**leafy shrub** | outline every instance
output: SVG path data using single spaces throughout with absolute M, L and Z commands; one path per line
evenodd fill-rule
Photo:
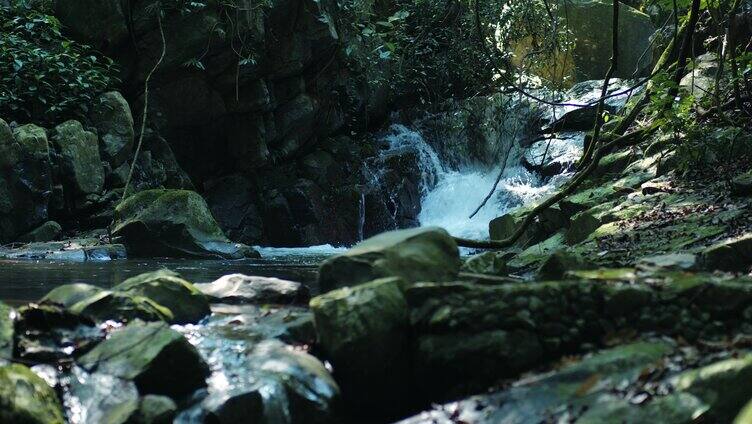
M 59 21 L 54 17 L 34 10 L 18 8 L 0 8 L 0 114 L 4 119 L 25 122 L 54 123 L 65 119 L 84 116 L 88 111 L 88 106 L 97 95 L 110 88 L 118 82 L 115 76 L 117 71 L 113 62 L 87 46 L 72 41 L 61 34 Z

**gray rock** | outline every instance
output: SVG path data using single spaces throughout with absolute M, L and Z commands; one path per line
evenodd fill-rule
M 463 264 L 461 268 L 461 272 L 478 274 L 501 275 L 505 275 L 507 271 L 506 261 L 499 252 L 486 252 L 469 257 Z
M 232 304 L 253 303 L 270 303 L 285 304 L 306 302 L 309 297 L 308 289 L 300 283 L 276 278 L 255 276 L 249 276 L 241 274 L 230 274 L 222 277 L 211 283 L 199 284 L 195 286 L 213 301 L 211 302 Z
M 461 263 L 457 245 L 453 238 L 443 229 L 436 227 L 423 227 L 409 230 L 401 230 L 383 233 L 362 242 L 346 252 L 326 260 L 321 266 L 319 272 L 319 287 L 324 292 L 346 286 L 353 286 L 384 277 L 399 277 L 410 283 L 421 281 L 448 281 L 457 277 Z

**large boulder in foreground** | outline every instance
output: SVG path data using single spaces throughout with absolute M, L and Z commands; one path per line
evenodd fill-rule
M 224 234 L 211 214 L 207 205 L 203 198 L 195 192 L 186 190 L 175 190 L 157 189 L 139 192 L 129 197 L 116 208 L 113 235 L 122 239 L 131 255 L 146 257 L 162 256 L 173 257 L 197 257 L 239 259 L 246 257 L 258 257 L 258 253 L 248 246 L 231 242 Z
M 0 367 L 0 423 L 46 424 L 61 424 L 65 422 L 61 405 L 54 390 L 43 380 L 26 367 L 18 364 Z
M 157 394 L 177 398 L 188 395 L 207 384 L 205 380 L 210 371 L 194 346 L 189 343 L 182 335 L 163 322 L 151 323 L 134 322 L 123 329 L 115 332 L 105 341 L 99 344 L 91 351 L 79 359 L 79 364 L 90 372 L 99 372 L 135 382 L 140 394 Z
M 341 386 L 344 398 L 350 408 L 375 408 L 383 412 L 396 412 L 403 408 L 409 392 L 408 332 L 409 328 L 407 304 L 401 290 L 405 282 L 397 278 L 384 278 L 359 286 L 342 288 L 314 298 L 310 303 L 321 349 L 334 366 L 334 376 Z
M 436 227 L 423 227 L 411 229 L 386 232 L 366 240 L 344 253 L 326 260 L 321 266 L 319 272 L 320 291 L 324 292 L 347 286 L 353 286 L 384 277 L 399 277 L 410 283 L 421 281 L 449 281 L 457 277 L 461 264 L 457 243 L 444 229 Z
M 139 275 L 128 279 L 113 288 L 115 290 L 138 296 L 143 296 L 169 309 L 173 317 L 171 323 L 179 324 L 196 323 L 211 313 L 208 298 L 197 288 L 191 283 L 180 277 L 177 273 L 167 270 L 160 270 Z

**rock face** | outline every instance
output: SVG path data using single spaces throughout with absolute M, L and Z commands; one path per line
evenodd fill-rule
M 242 202 L 242 211 L 218 213 L 232 203 L 221 192 L 242 190 L 231 187 L 210 189 L 210 205 L 227 236 L 244 243 L 295 246 L 329 243 L 352 243 L 358 240 L 357 212 L 359 199 L 357 187 L 363 157 L 361 144 L 343 135 L 332 139 L 333 134 L 346 134 L 357 125 L 348 115 L 376 125 L 385 116 L 388 90 L 354 77 L 339 52 L 347 36 L 333 25 L 343 11 L 336 2 L 279 0 L 254 7 L 238 18 L 226 14 L 225 6 L 214 1 L 203 7 L 188 4 L 189 13 L 168 12 L 163 22 L 168 52 L 152 81 L 149 103 L 155 127 L 166 139 L 197 188 L 207 187 L 229 176 L 241 176 L 251 183 L 253 195 Z M 159 27 L 151 6 L 143 2 L 126 7 L 117 0 L 91 1 L 55 0 L 54 12 L 72 36 L 98 48 L 123 66 L 124 92 L 140 96 L 145 75 L 159 56 L 161 48 Z M 127 150 L 127 133 L 113 132 L 96 125 L 102 139 L 103 156 L 116 170 L 121 159 L 119 153 Z M 144 174 L 154 174 L 136 188 L 159 188 L 160 166 L 150 166 L 144 155 Z M 254 60 L 249 62 L 236 46 L 241 41 L 254 52 Z M 366 13 L 386 13 L 370 3 L 362 5 Z M 137 97 L 128 99 L 137 111 L 144 99 Z M 160 162 L 145 141 L 144 151 L 151 151 L 152 161 Z M 105 103 L 118 107 L 118 102 L 108 97 Z M 165 182 L 164 187 L 189 189 Z M 386 73 L 392 62 L 380 63 Z
M 0 421 L 10 423 L 51 424 L 61 424 L 65 423 L 61 405 L 53 389 L 42 379 L 25 366 L 14 364 L 0 367 Z
M 104 173 L 100 156 L 97 135 L 84 129 L 79 121 L 68 121 L 55 127 L 55 134 L 53 141 L 60 153 L 64 175 L 68 178 L 77 196 L 84 196 L 88 194 L 100 194 L 104 187 Z
M 191 394 L 195 390 L 206 385 L 205 379 L 209 373 L 209 369 L 193 346 L 179 333 L 171 329 L 164 323 L 145 323 L 135 322 L 114 333 L 105 341 L 96 346 L 93 350 L 79 359 L 79 364 L 89 371 L 95 370 L 99 372 L 135 382 L 140 393 L 164 395 L 172 397 L 179 397 Z
M 424 227 L 413 229 L 387 232 L 363 241 L 345 253 L 326 260 L 320 268 L 318 281 L 322 292 L 345 286 L 353 286 L 382 277 L 399 277 L 410 283 L 421 281 L 448 281 L 456 277 L 461 265 L 458 249 L 455 241 L 445 230 L 435 227 Z
M 115 169 L 124 163 L 130 157 L 133 146 L 134 136 L 133 119 L 130 108 L 127 102 L 119 92 L 108 92 L 101 95 L 93 106 L 90 120 L 98 130 L 100 149 L 104 160 L 108 161 L 112 168 Z
M 562 76 L 574 75 L 573 82 L 577 82 L 603 78 L 608 70 L 611 53 L 611 43 L 612 3 L 608 0 L 570 0 L 558 8 L 559 17 L 571 32 L 571 40 L 574 45 L 572 51 L 565 55 L 561 54 L 555 60 L 559 69 L 551 69 L 539 66 L 534 72 L 555 81 L 561 80 Z M 630 78 L 649 75 L 652 67 L 652 46 L 649 38 L 656 32 L 649 16 L 625 4 L 621 4 L 619 16 L 619 61 L 614 77 L 621 78 Z M 523 57 L 533 47 L 521 42 L 516 48 L 518 56 Z
M 171 323 L 179 324 L 196 323 L 211 313 L 207 297 L 192 284 L 173 272 L 166 270 L 162 270 L 131 277 L 112 289 L 137 296 L 143 296 L 170 310 L 172 317 Z
M 128 198 L 116 208 L 113 235 L 122 239 L 131 254 L 138 256 L 217 257 L 235 259 L 258 256 L 257 252 L 247 246 L 230 242 L 225 236 L 212 216 L 206 203 L 197 193 L 183 190 L 148 190 L 136 194 Z
M 52 191 L 52 172 L 46 133 L 42 128 L 32 125 L 21 126 L 13 132 L 6 122 L 0 119 L 0 244 L 12 241 L 18 236 L 35 228 L 47 220 L 49 215 L 49 202 Z
M 309 297 L 308 289 L 300 283 L 276 278 L 242 275 L 244 274 L 230 274 L 222 277 L 211 283 L 195 285 L 195 286 L 214 302 L 232 304 L 254 303 L 259 304 L 288 304 L 306 302 Z
M 341 384 L 347 404 L 353 408 L 367 408 L 379 406 L 379 411 L 390 413 L 402 409 L 410 391 L 405 379 L 408 372 L 407 348 L 408 309 L 400 287 L 405 283 L 397 278 L 385 278 L 352 288 L 346 287 L 315 298 L 310 302 L 320 343 L 325 355 L 333 362 L 335 379 Z

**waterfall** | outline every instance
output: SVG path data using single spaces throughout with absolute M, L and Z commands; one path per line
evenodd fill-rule
M 443 163 L 436 152 L 421 134 L 419 130 L 410 128 L 404 125 L 392 125 L 384 139 L 390 147 L 382 152 L 382 156 L 393 154 L 401 149 L 411 149 L 418 153 L 418 166 L 421 176 L 421 188 L 420 211 L 417 217 L 420 226 L 439 226 L 445 228 L 452 235 L 465 238 L 488 239 L 488 222 L 516 207 L 529 204 L 552 192 L 569 176 L 565 173 L 546 180 L 529 171 L 519 163 L 509 163 L 498 185 L 487 202 L 473 218 L 468 218 L 482 202 L 492 188 L 500 170 L 500 166 L 488 168 L 477 165 L 470 165 L 454 169 Z M 566 150 L 569 154 L 581 152 L 581 140 L 572 137 L 555 140 L 552 144 L 558 150 Z

